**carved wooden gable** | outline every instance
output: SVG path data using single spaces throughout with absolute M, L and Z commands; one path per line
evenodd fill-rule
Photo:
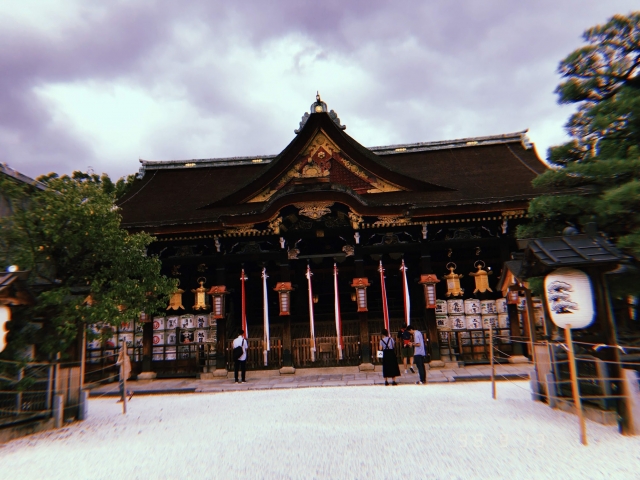
M 360 194 L 367 193 L 378 193 L 400 191 L 404 189 L 381 178 L 366 170 L 344 156 L 336 145 L 322 129 L 310 141 L 296 160 L 291 168 L 258 194 L 250 199 L 247 203 L 266 202 L 280 190 L 292 183 L 330 183 L 343 185 Z

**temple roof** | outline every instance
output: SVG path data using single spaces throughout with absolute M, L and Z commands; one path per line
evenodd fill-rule
M 158 227 L 201 224 L 216 228 L 225 225 L 269 221 L 285 206 L 301 202 L 330 201 L 344 204 L 359 215 L 374 215 L 400 214 L 412 217 L 518 208 L 525 208 L 530 199 L 540 194 L 531 187 L 532 179 L 548 169 L 537 156 L 524 131 L 509 134 L 444 141 L 404 144 L 366 148 L 347 134 L 336 115 L 330 115 L 325 105 L 306 116 L 291 143 L 278 155 L 267 155 L 154 162 L 141 159 L 141 177 L 120 204 L 124 227 L 158 231 Z

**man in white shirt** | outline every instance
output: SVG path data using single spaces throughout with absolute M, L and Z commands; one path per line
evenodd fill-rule
M 240 369 L 241 371 L 241 379 L 242 383 L 246 383 L 245 377 L 246 375 L 246 368 L 247 350 L 248 344 L 244 336 L 244 331 L 240 330 L 238 337 L 233 341 L 233 349 L 240 347 L 242 348 L 242 354 L 238 359 L 234 358 L 234 371 L 235 383 L 239 383 L 239 377 L 238 375 Z
M 421 385 L 426 383 L 426 373 L 424 364 L 426 356 L 426 352 L 424 338 L 422 334 L 419 330 L 415 330 L 410 324 L 407 328 L 412 335 L 413 333 L 414 341 L 413 346 L 415 347 L 414 354 L 414 362 L 418 369 L 420 380 L 415 383 Z

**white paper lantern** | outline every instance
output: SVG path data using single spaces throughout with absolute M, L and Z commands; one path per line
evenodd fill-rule
M 580 270 L 569 268 L 559 268 L 546 276 L 544 284 L 551 320 L 559 327 L 565 329 L 569 324 L 572 329 L 588 327 L 593 321 L 595 317 L 595 310 L 593 290 L 591 282 L 587 274 Z

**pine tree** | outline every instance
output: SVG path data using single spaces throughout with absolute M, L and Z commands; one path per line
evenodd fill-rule
M 587 223 L 595 220 L 600 230 L 610 235 L 618 246 L 640 258 L 640 12 L 633 12 L 627 16 L 615 15 L 604 24 L 589 29 L 583 34 L 587 45 L 573 52 L 560 63 L 559 72 L 564 79 L 556 89 L 561 104 L 576 104 L 577 110 L 565 126 L 572 140 L 565 144 L 550 148 L 547 157 L 553 169 L 534 180 L 534 186 L 562 193 L 543 195 L 533 200 L 529 208 L 530 223 L 519 228 L 518 236 L 522 238 L 560 235 L 566 227 L 572 225 L 582 230 Z

